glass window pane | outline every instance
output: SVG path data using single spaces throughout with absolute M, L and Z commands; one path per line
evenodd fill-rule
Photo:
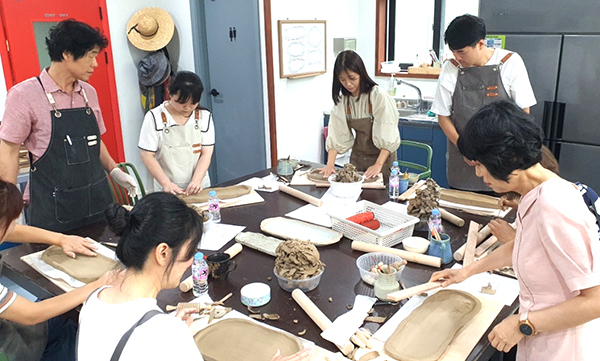
M 428 51 L 432 48 L 433 38 L 434 4 L 434 0 L 421 0 L 417 1 L 401 0 L 396 0 L 396 8 L 395 55 L 394 60 L 401 63 L 414 63 L 418 54 L 419 62 L 421 63 L 429 61 Z

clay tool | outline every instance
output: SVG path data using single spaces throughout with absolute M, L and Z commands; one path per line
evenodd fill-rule
M 186 292 L 190 291 L 193 287 L 193 280 L 192 276 L 190 276 L 180 283 L 179 287 L 182 292 Z M 242 251 L 243 247 L 241 244 L 237 243 L 230 247 L 226 250 L 223 252 L 229 254 L 231 258 L 232 258 L 236 255 Z
M 412 287 L 399 291 L 387 294 L 387 298 L 394 301 L 399 301 L 403 299 L 408 298 L 421 293 L 436 289 L 441 287 L 443 281 L 437 281 L 433 282 L 430 282 Z
M 111 247 L 116 249 L 118 245 L 118 243 L 102 241 L 100 242 L 99 243 L 106 246 Z
M 494 236 L 491 236 L 486 240 L 478 246 L 476 247 L 475 254 L 476 257 L 480 257 L 483 254 L 491 247 L 497 242 L 499 242 L 498 238 Z
M 196 309 L 196 312 L 199 312 L 203 310 L 207 310 L 211 309 L 212 306 L 206 306 L 205 304 L 201 303 L 195 303 L 179 302 L 177 306 L 167 305 L 166 307 L 166 311 L 169 312 L 176 310 L 178 311 L 184 309 L 188 308 L 192 308 Z
M 475 261 L 475 251 L 477 244 L 478 239 L 478 235 L 477 231 L 480 225 L 478 223 L 471 221 L 469 227 L 469 229 L 466 244 L 465 252 L 463 262 L 463 267 L 466 267 Z
M 279 190 L 292 196 L 305 201 L 318 207 L 321 207 L 323 203 L 322 200 L 310 195 L 293 188 L 290 187 L 284 184 L 280 184 L 279 186 Z
M 403 201 L 407 200 L 408 198 L 424 185 L 426 181 L 424 180 L 420 180 L 417 182 L 410 188 L 398 197 L 398 200 Z
M 433 235 L 435 239 L 441 242 L 441 238 L 438 232 L 437 233 L 437 229 L 433 226 L 431 222 L 427 222 L 429 229 L 432 235 Z
M 328 327 L 332 325 L 332 321 L 306 296 L 304 292 L 299 289 L 295 289 L 291 294 L 293 298 L 298 304 L 317 325 L 324 332 Z M 344 346 L 336 345 L 344 355 L 348 356 L 354 349 L 354 347 L 350 341 Z
M 441 215 L 443 219 L 448 221 L 459 227 L 462 227 L 465 223 L 464 219 L 461 218 L 449 212 L 442 208 L 439 208 Z
M 351 246 L 353 250 L 365 252 L 382 252 L 394 254 L 399 256 L 407 261 L 421 264 L 439 268 L 441 267 L 441 258 L 428 255 L 420 254 L 415 253 L 397 249 L 358 241 L 353 241 Z

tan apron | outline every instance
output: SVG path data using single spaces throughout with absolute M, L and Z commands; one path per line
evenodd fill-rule
M 366 171 L 368 167 L 374 165 L 380 153 L 380 149 L 374 145 L 372 136 L 373 124 L 374 119 L 372 106 L 369 93 L 368 97 L 369 117 L 352 119 L 349 101 L 349 97 L 345 97 L 346 109 L 346 118 L 348 126 L 356 132 L 355 138 L 350 159 L 350 163 L 356 166 L 358 171 Z M 389 179 L 391 165 L 397 158 L 396 152 L 391 152 L 381 169 L 385 184 Z
M 490 65 L 475 67 L 459 68 L 456 85 L 452 99 L 452 113 L 450 117 L 460 137 L 466 125 L 473 115 L 484 105 L 503 99 L 511 100 L 503 85 L 500 72 L 500 66 L 508 60 L 513 53 L 509 53 L 496 65 Z M 453 188 L 471 191 L 490 191 L 481 178 L 476 176 L 475 167 L 468 165 L 456 146 L 448 139 L 447 144 L 447 177 L 449 185 Z M 458 68 L 460 64 L 454 59 L 449 60 Z
M 193 127 L 187 126 L 178 126 L 168 127 L 166 114 L 161 112 L 163 127 L 162 147 L 157 151 L 156 158 L 159 164 L 171 182 L 183 189 L 186 189 L 193 175 L 200 157 L 202 144 L 201 145 L 202 133 L 200 123 L 200 110 L 196 109 L 194 115 L 195 124 Z M 210 187 L 210 179 L 207 171 L 201 185 L 204 189 Z M 155 179 L 155 189 L 163 189 Z

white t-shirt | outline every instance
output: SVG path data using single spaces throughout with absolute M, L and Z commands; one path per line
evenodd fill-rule
M 156 299 L 148 298 L 138 299 L 119 304 L 108 304 L 98 299 L 98 291 L 95 291 L 84 305 L 81 311 L 79 321 L 79 335 L 77 352 L 78 360 L 85 361 L 109 361 L 120 339 L 147 311 L 155 309 L 160 310 L 157 305 Z M 135 329 L 123 350 L 119 361 L 160 360 L 203 360 L 190 331 L 184 322 L 168 314 L 158 314 Z
M 536 104 L 535 96 L 529 80 L 526 68 L 522 59 L 518 54 L 513 52 L 513 54 L 500 68 L 502 82 L 507 93 L 512 100 L 521 108 L 527 108 Z M 439 77 L 438 83 L 431 110 L 434 113 L 445 116 L 450 116 L 452 108 L 452 98 L 456 85 L 458 74 L 458 68 L 449 61 L 446 61 Z M 494 49 L 494 53 L 485 65 L 497 65 L 511 51 L 503 49 Z
M 3 312 L 13 303 L 17 296 L 15 293 L 4 286 L 0 283 L 0 314 Z
M 167 123 L 167 127 L 179 126 L 170 114 L 165 107 L 166 101 L 160 105 L 146 113 L 140 132 L 138 147 L 143 150 L 151 152 L 157 152 L 162 148 L 163 124 L 161 114 L 163 111 L 166 115 Z M 201 131 L 201 138 L 197 141 L 204 146 L 214 146 L 215 142 L 215 134 L 212 114 L 206 110 L 201 110 L 199 124 Z M 195 126 L 194 111 L 184 126 L 189 127 Z

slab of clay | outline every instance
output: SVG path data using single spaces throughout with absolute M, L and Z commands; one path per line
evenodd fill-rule
M 225 319 L 209 326 L 195 334 L 194 339 L 205 361 L 259 361 L 270 360 L 279 348 L 282 356 L 289 356 L 303 349 L 300 340 L 294 336 L 274 329 L 263 327 L 255 322 L 243 319 Z
M 265 235 L 260 233 L 250 232 L 242 232 L 235 236 L 235 239 L 238 243 L 275 257 L 276 255 L 276 248 L 283 240 L 277 238 L 271 237 Z
M 94 257 L 79 255 L 74 259 L 67 256 L 59 246 L 51 246 L 43 252 L 41 257 L 44 262 L 53 267 L 66 273 L 70 276 L 82 282 L 87 283 L 93 282 L 108 271 L 115 268 L 118 262 L 100 254 Z
M 480 207 L 485 208 L 498 209 L 502 208 L 498 204 L 498 198 L 490 196 L 465 191 L 445 189 L 441 189 L 440 199 L 446 201 L 466 205 Z
M 307 178 L 311 181 L 318 183 L 329 183 L 328 178 L 329 177 L 325 177 L 320 173 L 319 169 L 311 169 L 307 174 Z M 371 183 L 375 182 L 379 179 L 377 177 L 375 178 L 364 179 L 364 183 Z M 362 176 L 365 172 L 360 172 L 358 173 Z
M 281 217 L 266 218 L 261 222 L 260 229 L 264 232 L 280 238 L 291 239 L 307 240 L 317 246 L 321 246 L 333 244 L 339 241 L 343 237 L 342 233 L 320 226 L 296 220 L 289 219 Z
M 193 203 L 204 203 L 208 202 L 208 195 L 209 191 L 216 191 L 217 197 L 221 200 L 236 198 L 246 195 L 250 193 L 252 189 L 252 187 L 245 185 L 236 185 L 232 186 L 224 187 L 219 187 L 204 189 L 197 194 L 188 196 L 184 195 L 178 195 L 178 197 L 188 204 Z
M 431 361 L 438 360 L 461 328 L 477 315 L 482 306 L 480 300 L 468 293 L 456 290 L 441 290 L 428 298 L 405 319 L 401 323 L 389 339 L 385 342 L 384 349 L 387 354 L 399 360 L 408 361 Z

